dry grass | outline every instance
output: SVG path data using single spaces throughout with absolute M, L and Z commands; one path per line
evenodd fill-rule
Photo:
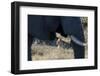
M 38 44 L 36 45 L 33 44 L 32 47 L 32 51 L 33 49 L 32 54 L 32 60 L 49 60 L 62 59 L 74 59 L 74 53 L 72 48 L 66 49 L 68 48 L 65 49 L 61 47 L 59 48 L 55 46 L 41 45 Z M 85 50 L 85 54 L 86 52 L 85 56 L 87 59 L 87 50 Z
M 33 43 L 32 47 L 33 51 L 32 52 L 33 56 L 32 54 L 32 60 L 49 60 L 53 59 L 51 60 L 56 59 L 70 59 L 74 58 L 73 54 L 73 50 L 71 48 L 69 49 L 65 49 L 61 47 L 59 48 L 55 46 L 41 45 L 34 45 Z

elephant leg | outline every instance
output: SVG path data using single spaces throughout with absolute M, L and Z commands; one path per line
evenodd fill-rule
M 69 35 L 75 38 L 72 38 L 71 44 L 74 51 L 74 56 L 76 59 L 79 58 L 84 58 L 85 56 L 85 48 L 82 44 L 84 43 L 84 40 L 85 42 L 83 28 L 81 22 L 80 17 L 61 17 L 61 21 L 62 27 L 64 31 L 64 33 Z M 76 39 L 77 39 L 77 40 L 76 41 Z
M 85 56 L 85 51 L 83 50 L 85 50 L 84 46 L 81 46 L 72 41 L 71 42 L 72 47 L 74 50 L 74 55 L 75 59 L 82 58 L 86 57 Z
M 31 47 L 33 39 L 33 38 L 29 33 L 28 35 L 28 61 L 32 61 L 32 52 Z
M 76 40 L 72 38 L 71 43 L 72 47 L 74 50 L 74 55 L 75 59 L 81 58 L 85 58 L 85 46 L 83 45 L 84 41 L 84 36 L 82 32 L 81 31 L 75 35 L 73 36 L 78 40 L 80 41 L 76 41 Z

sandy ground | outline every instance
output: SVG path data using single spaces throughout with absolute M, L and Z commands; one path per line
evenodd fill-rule
M 32 60 L 49 60 L 62 59 L 74 59 L 74 53 L 72 48 L 66 49 L 68 48 L 65 49 L 61 47 L 59 48 L 54 46 L 42 45 L 34 45 L 33 43 L 32 47 L 33 51 L 32 52 Z M 86 53 L 85 56 L 87 59 L 87 50 L 84 52 Z

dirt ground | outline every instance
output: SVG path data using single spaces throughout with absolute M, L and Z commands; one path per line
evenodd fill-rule
M 59 48 L 54 46 L 53 48 L 53 46 L 43 45 L 33 45 L 35 44 L 32 45 L 34 50 L 32 52 L 32 60 L 49 60 L 62 59 L 74 59 L 74 53 L 72 48 L 66 49 L 65 49 L 61 47 Z M 87 57 L 87 50 L 85 50 L 85 54 L 86 52 L 85 57 L 86 59 Z

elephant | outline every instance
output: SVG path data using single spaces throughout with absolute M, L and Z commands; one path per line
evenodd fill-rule
M 40 15 L 28 15 L 28 61 L 31 61 L 32 59 L 31 54 L 32 56 L 31 51 L 32 53 L 31 47 L 34 36 L 35 37 L 42 40 L 54 40 L 56 36 L 56 32 L 60 33 L 62 36 L 67 37 L 68 35 L 71 36 L 72 40 L 71 38 L 71 45 L 74 51 L 74 55 L 75 59 L 84 58 L 85 56 L 85 48 L 83 44 L 85 42 L 84 33 L 82 25 L 80 18 L 80 17 L 64 16 L 56 16 Z

